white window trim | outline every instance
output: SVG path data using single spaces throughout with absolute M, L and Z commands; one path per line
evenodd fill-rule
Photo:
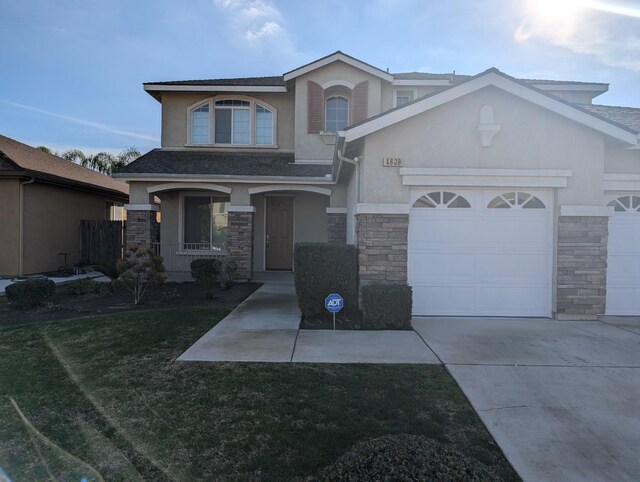
M 347 126 L 349 126 L 351 122 L 351 110 L 352 106 L 351 99 L 341 94 L 332 94 L 325 98 L 323 107 L 324 109 L 324 131 L 321 132 L 321 134 L 326 135 L 336 135 L 338 131 L 331 131 L 327 130 L 327 103 L 330 99 L 335 98 L 341 98 L 347 101 Z
M 216 196 L 210 191 L 191 191 L 187 193 L 180 192 L 178 201 L 178 245 L 181 246 L 185 244 L 184 239 L 184 229 L 185 217 L 184 212 L 185 204 L 184 197 L 224 197 L 224 192 L 222 196 Z M 184 255 L 202 253 L 210 253 L 216 250 L 187 250 L 179 249 L 175 254 Z
M 272 105 L 260 99 L 248 96 L 240 95 L 218 95 L 205 99 L 201 100 L 189 106 L 187 110 L 187 136 L 185 147 L 205 148 L 210 147 L 218 147 L 243 148 L 250 147 L 259 149 L 264 148 L 270 149 L 277 148 L 277 129 L 278 125 L 277 116 L 277 109 Z M 244 108 L 249 110 L 249 144 L 219 143 L 215 143 L 215 102 L 224 100 L 237 100 L 249 102 L 249 106 Z M 209 144 L 196 144 L 192 143 L 191 131 L 192 111 L 199 108 L 205 104 L 209 105 Z M 256 105 L 260 105 L 264 108 L 268 109 L 272 114 L 272 144 L 255 144 L 255 127 Z M 223 108 L 233 109 L 234 107 L 218 107 Z
M 415 88 L 396 88 L 398 89 L 394 89 L 393 93 L 392 106 L 394 108 L 398 107 L 397 100 L 398 92 L 405 91 L 411 91 L 413 96 L 412 100 L 410 102 L 416 101 L 417 97 L 417 89 Z

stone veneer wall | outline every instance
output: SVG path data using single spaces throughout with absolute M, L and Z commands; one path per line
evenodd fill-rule
M 127 248 L 136 245 L 149 247 L 152 243 L 160 242 L 160 225 L 157 221 L 157 213 L 154 211 L 128 210 L 126 224 L 126 244 Z
M 595 319 L 597 315 L 605 313 L 606 297 L 607 251 L 608 233 L 608 217 L 560 216 L 558 222 L 556 317 L 560 319 Z
M 227 240 L 227 249 L 229 256 L 237 262 L 238 266 L 235 276 L 236 281 L 247 281 L 251 279 L 253 274 L 253 241 L 254 219 L 254 213 L 250 212 L 229 212 L 228 217 Z
M 328 213 L 328 240 L 329 244 L 335 244 L 342 245 L 346 244 L 346 240 L 347 218 L 346 214 L 342 213 Z
M 359 254 L 359 274 L 361 287 L 374 282 L 387 283 L 407 283 L 407 253 L 409 216 L 401 214 L 358 214 L 357 219 L 357 243 Z

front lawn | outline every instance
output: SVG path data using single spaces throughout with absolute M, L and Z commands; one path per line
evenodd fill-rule
M 388 434 L 419 434 L 443 441 L 499 470 L 505 480 L 518 479 L 452 379 L 441 366 L 337 365 L 226 363 L 179 363 L 174 359 L 227 313 L 213 307 L 183 307 L 175 309 L 130 312 L 29 325 L 0 327 L 0 466 L 13 481 L 55 479 L 80 480 L 80 474 L 97 481 L 97 472 L 106 480 L 284 480 L 316 474 L 360 441 Z M 11 399 L 25 416 L 22 420 Z

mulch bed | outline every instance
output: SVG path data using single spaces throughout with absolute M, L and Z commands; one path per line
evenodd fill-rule
M 202 287 L 192 283 L 168 283 L 148 291 L 139 305 L 134 305 L 132 293 L 124 291 L 117 291 L 105 295 L 101 294 L 75 295 L 69 294 L 64 286 L 57 287 L 56 295 L 51 305 L 22 310 L 12 307 L 4 298 L 0 298 L 0 326 L 32 323 L 81 317 L 135 310 L 144 310 L 185 306 L 211 306 L 232 309 L 262 285 L 258 283 L 238 283 L 233 285 L 227 290 L 218 289 L 214 291 L 213 298 L 206 298 Z

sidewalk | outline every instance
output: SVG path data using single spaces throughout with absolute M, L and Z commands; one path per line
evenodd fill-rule
M 439 364 L 438 359 L 414 331 L 393 331 L 299 330 L 301 313 L 298 309 L 293 280 L 281 276 L 268 279 L 262 287 L 255 292 L 179 357 L 177 361 L 212 361 L 343 363 L 378 363 Z

